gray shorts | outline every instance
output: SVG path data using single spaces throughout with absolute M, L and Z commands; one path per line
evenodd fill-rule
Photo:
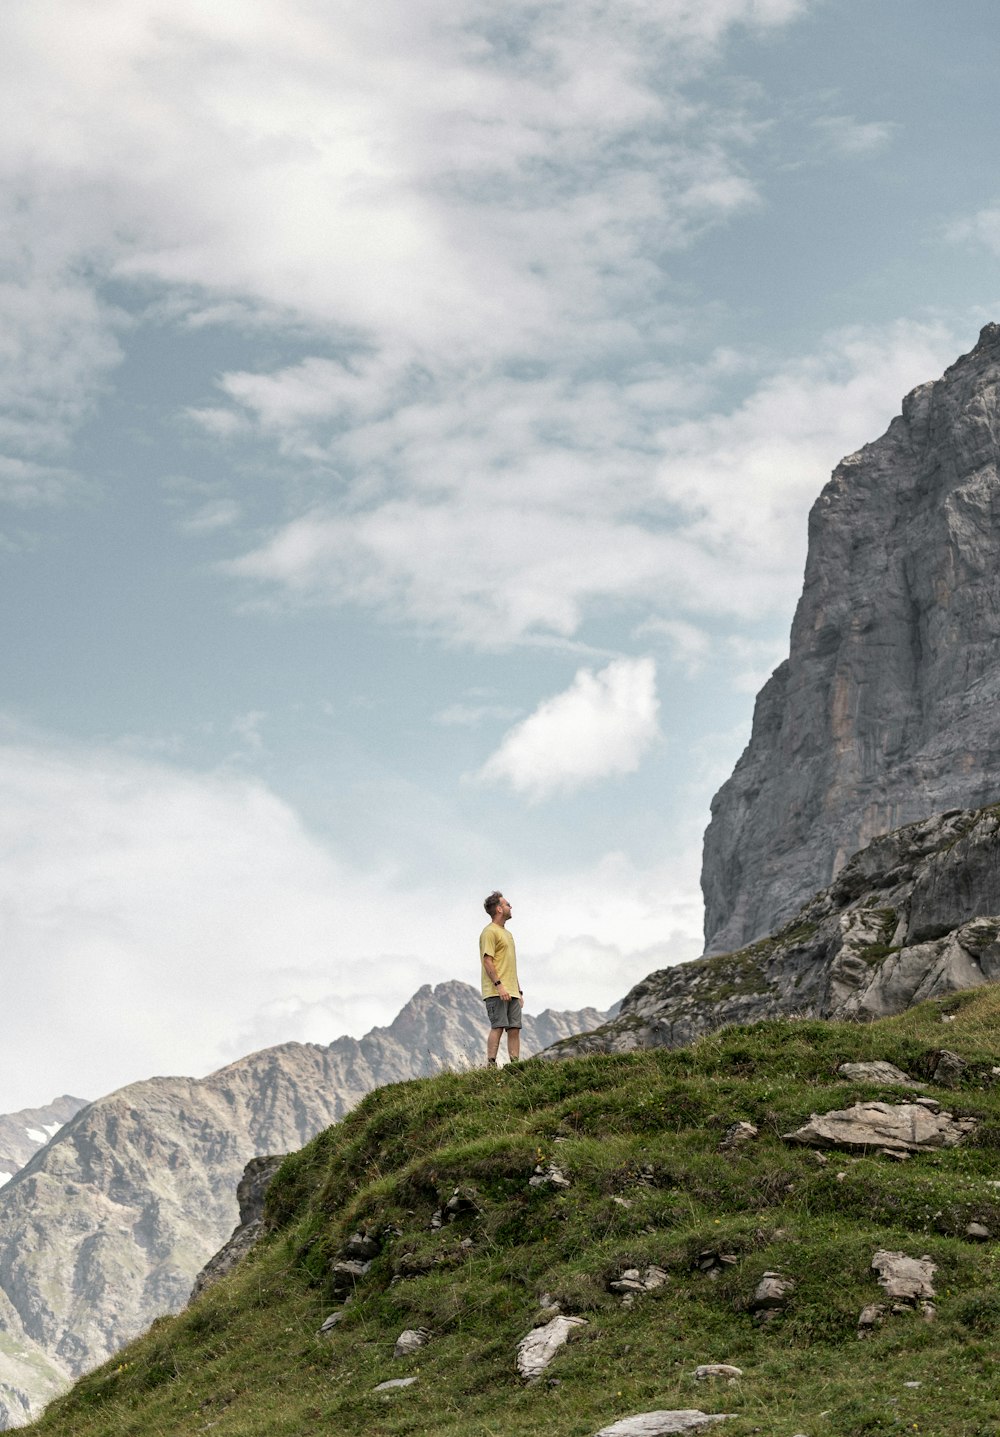
M 491 1027 L 497 1029 L 520 1029 L 522 1025 L 522 1002 L 520 998 L 511 997 L 508 1002 L 495 995 L 484 999 Z

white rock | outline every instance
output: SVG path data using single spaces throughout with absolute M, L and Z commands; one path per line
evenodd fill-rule
M 955 1146 L 976 1128 L 975 1119 L 955 1119 L 947 1112 L 934 1112 L 919 1102 L 892 1104 L 873 1102 L 855 1104 L 849 1109 L 832 1111 L 822 1115 L 812 1114 L 809 1121 L 796 1131 L 783 1135 L 786 1141 L 819 1147 L 872 1148 L 911 1152 L 925 1151 Z
M 722 1377 L 736 1379 L 743 1376 L 743 1370 L 735 1366 L 723 1363 L 701 1364 L 695 1370 L 694 1375 L 696 1379 L 701 1380 L 716 1377 Z
M 395 1379 L 388 1380 L 377 1385 L 372 1391 L 378 1392 L 405 1388 L 415 1383 L 419 1379 L 415 1376 Z
M 545 1371 L 562 1345 L 567 1342 L 572 1331 L 579 1326 L 586 1325 L 586 1319 L 559 1314 L 543 1326 L 532 1330 L 519 1344 L 517 1350 L 517 1365 L 520 1375 L 527 1380 L 538 1376 Z
M 935 1297 L 933 1278 L 937 1267 L 930 1257 L 924 1254 L 920 1259 L 908 1257 L 901 1252 L 893 1252 L 879 1249 L 873 1256 L 871 1267 L 878 1275 L 879 1284 L 892 1301 L 914 1305 Z
M 425 1329 L 408 1329 L 403 1331 L 397 1339 L 394 1348 L 394 1358 L 400 1358 L 411 1355 L 426 1345 L 430 1335 Z
M 924 1086 L 911 1078 L 894 1064 L 883 1060 L 862 1062 L 844 1062 L 837 1067 L 837 1073 L 846 1079 L 854 1081 L 866 1081 L 871 1083 L 919 1088 Z
M 594 1437 L 666 1437 L 698 1430 L 726 1420 L 735 1414 L 707 1414 L 695 1409 L 663 1410 L 639 1414 L 621 1420 L 601 1429 Z

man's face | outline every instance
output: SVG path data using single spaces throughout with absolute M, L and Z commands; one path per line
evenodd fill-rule
M 510 918 L 512 913 L 512 909 L 510 904 L 505 898 L 501 897 L 498 904 L 496 916 L 498 921 L 504 921 Z

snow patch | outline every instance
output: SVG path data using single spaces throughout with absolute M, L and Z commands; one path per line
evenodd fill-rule
M 50 1124 L 43 1124 L 44 1131 L 48 1134 L 49 1138 L 53 1137 L 65 1124 L 58 1122 Z
M 30 1127 L 25 1127 L 25 1131 L 30 1139 L 35 1142 L 40 1144 L 44 1144 L 48 1142 L 49 1136 L 46 1132 Z
M 0 1187 L 9 1182 L 13 1175 L 12 1173 L 0 1171 Z

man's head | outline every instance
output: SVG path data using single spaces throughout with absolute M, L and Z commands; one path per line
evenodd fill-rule
M 484 908 L 494 922 L 503 923 L 511 916 L 512 911 L 511 906 L 500 891 L 493 891 L 484 901 Z

